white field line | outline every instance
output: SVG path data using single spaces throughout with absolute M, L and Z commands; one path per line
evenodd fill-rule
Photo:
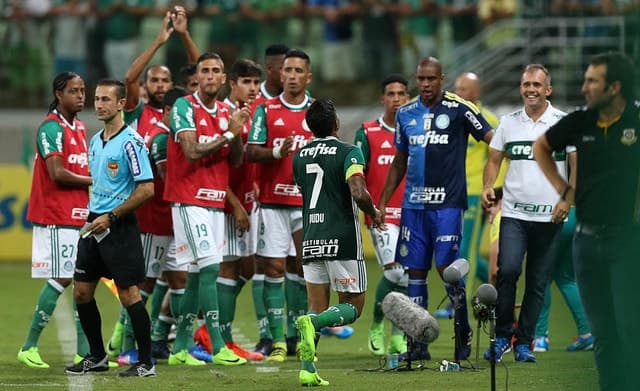
M 68 294 L 63 293 L 58 300 L 57 307 L 54 312 L 53 316 L 57 323 L 58 339 L 60 343 L 64 358 L 68 360 L 72 360 L 76 353 L 76 336 L 75 317 L 73 309 L 68 298 Z M 93 376 L 89 375 L 67 375 L 68 382 L 70 391 L 92 391 Z

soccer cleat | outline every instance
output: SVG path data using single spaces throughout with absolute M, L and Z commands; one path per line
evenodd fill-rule
M 213 359 L 213 356 L 202 346 L 198 344 L 196 344 L 188 350 L 190 355 L 196 359 L 207 363 L 211 363 Z
M 402 354 L 407 352 L 407 344 L 404 335 L 391 335 L 389 342 L 388 353 L 393 354 Z
M 212 345 L 208 330 L 206 327 L 206 324 L 202 324 L 196 331 L 193 335 L 195 343 L 203 347 L 208 353 L 212 354 L 211 347 Z
M 142 363 L 143 362 L 137 362 L 128 369 L 119 373 L 119 377 L 152 377 L 156 376 L 155 366 Z
M 442 308 L 435 311 L 434 316 L 439 319 L 452 319 L 454 316 L 454 308 L 452 303 L 448 303 L 450 304 L 445 308 Z
M 520 362 L 531 362 L 535 363 L 537 361 L 530 348 L 528 344 L 518 344 L 514 346 L 515 361 Z
M 247 360 L 237 355 L 230 349 L 226 347 L 222 347 L 213 357 L 213 364 L 215 365 L 232 366 L 236 366 L 246 364 Z
M 340 339 L 345 339 L 350 337 L 354 334 L 354 329 L 350 326 L 338 326 L 334 327 L 326 327 L 321 329 L 322 335 L 331 336 L 335 336 Z
M 234 352 L 238 356 L 247 360 L 252 361 L 262 361 L 265 357 L 261 353 L 257 352 L 248 351 L 244 349 L 234 342 L 226 342 L 226 346 Z
M 134 349 L 121 353 L 118 357 L 117 361 L 119 365 L 123 366 L 132 365 L 138 362 L 138 351 L 135 349 Z
M 296 335 L 295 337 L 288 337 L 286 338 L 287 350 L 287 356 L 295 356 L 299 355 L 299 339 Z
M 470 356 L 471 352 L 472 339 L 473 333 L 471 329 L 468 329 L 467 333 L 463 330 L 461 333 L 461 338 L 463 338 L 462 345 L 460 348 L 456 347 L 454 354 L 456 361 L 465 360 Z
M 495 358 L 496 362 L 501 362 L 503 354 L 511 351 L 511 342 L 509 338 L 501 337 L 497 337 L 495 343 L 495 349 L 494 347 L 495 354 Z M 483 354 L 484 359 L 490 360 L 490 347 Z
M 541 336 L 534 339 L 533 344 L 533 352 L 547 352 L 551 349 L 550 348 L 549 338 L 545 336 Z
M 36 346 L 33 346 L 26 350 L 20 350 L 17 356 L 18 361 L 23 363 L 29 367 L 34 368 L 40 368 L 45 369 L 51 367 L 47 363 L 43 361 Z
M 206 365 L 206 363 L 193 357 L 186 349 L 184 349 L 174 354 L 173 352 L 169 357 L 167 365 L 178 365 L 197 366 L 201 366 Z
M 373 323 L 369 331 L 368 342 L 368 348 L 373 355 L 378 356 L 382 356 L 385 354 L 384 339 L 384 323 Z
M 306 387 L 323 386 L 329 386 L 329 382 L 320 378 L 317 372 L 311 372 L 304 370 L 300 370 L 299 375 L 299 380 L 301 385 Z
M 270 354 L 273 348 L 273 340 L 269 339 L 265 339 L 264 338 L 260 339 L 258 343 L 257 343 L 254 351 L 261 354 L 266 357 Z
M 266 357 L 266 361 L 271 362 L 285 362 L 287 355 L 287 349 L 286 342 L 276 342 L 273 344 L 273 348 L 270 354 Z
M 569 352 L 574 352 L 584 350 L 589 351 L 594 349 L 594 336 L 590 335 L 584 338 L 579 336 L 573 343 L 567 346 L 566 350 Z
M 315 355 L 315 328 L 313 324 L 309 315 L 301 315 L 296 320 L 296 326 L 299 331 L 301 340 L 300 341 L 300 356 L 302 360 L 309 362 L 313 362 Z
M 416 361 L 431 360 L 431 355 L 428 349 L 428 345 L 423 343 L 414 342 L 412 351 L 408 351 L 399 355 L 398 360 L 401 361 Z
M 79 363 L 70 365 L 65 367 L 65 373 L 72 375 L 82 375 L 89 372 L 101 372 L 108 371 L 109 367 L 108 362 L 108 357 L 106 354 L 102 359 L 98 359 L 92 356 L 87 356 L 82 359 Z

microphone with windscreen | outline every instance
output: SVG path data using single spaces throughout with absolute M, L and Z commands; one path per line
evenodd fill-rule
M 439 337 L 439 325 L 436 319 L 423 308 L 411 301 L 410 297 L 398 292 L 389 292 L 382 301 L 382 309 L 385 316 L 399 328 L 415 341 L 429 344 Z
M 472 306 L 474 318 L 480 321 L 484 321 L 489 320 L 490 310 L 494 308 L 496 304 L 498 294 L 496 289 L 493 285 L 485 283 L 479 286 L 477 290 L 475 295 L 472 300 Z
M 443 271 L 442 277 L 445 282 L 449 284 L 456 284 L 468 274 L 469 270 L 469 263 L 466 259 L 460 258 L 453 262 L 447 267 Z

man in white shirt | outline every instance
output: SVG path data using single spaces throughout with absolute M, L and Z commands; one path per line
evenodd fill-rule
M 498 271 L 496 286 L 498 294 L 495 353 L 495 360 L 500 362 L 503 354 L 511 350 L 511 339 L 515 334 L 516 340 L 514 344 L 515 360 L 521 362 L 536 362 L 530 348 L 538 315 L 543 304 L 545 288 L 553 268 L 553 259 L 563 222 L 571 205 L 562 199 L 537 165 L 533 157 L 533 141 L 566 114 L 552 106 L 547 98 L 552 92 L 550 76 L 546 68 L 538 63 L 526 66 L 521 77 L 520 92 L 525 107 L 503 117 L 490 144 L 490 155 L 484 170 L 482 200 L 484 208 L 492 206 L 495 201 L 494 184 L 502 159 L 507 158 L 511 160 L 505 179 L 499 242 Z M 517 281 L 521 273 L 525 252 L 527 255 L 525 292 L 517 325 L 513 328 Z M 555 159 L 559 169 L 566 176 L 567 151 L 574 155 L 575 149 L 555 152 Z M 490 359 L 490 349 L 483 354 L 486 359 Z

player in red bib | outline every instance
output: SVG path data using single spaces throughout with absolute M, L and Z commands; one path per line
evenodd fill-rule
M 201 308 L 207 329 L 211 338 L 214 365 L 238 365 L 246 363 L 245 359 L 237 356 L 234 352 L 226 347 L 219 328 L 219 313 L 216 283 L 224 247 L 224 210 L 229 177 L 229 166 L 241 164 L 243 156 L 241 134 L 243 125 L 250 117 L 250 108 L 246 106 L 232 113 L 229 106 L 217 100 L 217 94 L 226 80 L 223 61 L 217 53 L 204 53 L 197 60 L 198 89 L 194 94 L 178 99 L 171 110 L 171 137 L 168 143 L 166 180 L 164 198 L 172 203 L 172 214 L 176 245 L 176 256 L 179 262 L 190 262 L 187 283 L 178 314 L 174 314 L 178 320 L 176 341 L 168 363 L 172 365 L 198 365 L 197 361 L 190 356 L 188 350 L 192 337 L 192 322 Z
M 395 135 L 395 116 L 398 108 L 408 101 L 407 80 L 399 75 L 389 75 L 381 82 L 382 90 L 381 102 L 384 107 L 384 113 L 376 120 L 363 123 L 361 128 L 357 131 L 355 141 L 361 148 L 367 166 L 365 171 L 367 186 L 375 204 L 379 203 L 387 175 L 395 153 L 394 139 Z M 394 291 L 407 293 L 408 277 L 403 266 L 395 261 L 395 251 L 400 228 L 400 216 L 405 183 L 404 178 L 387 204 L 385 220 L 387 225 L 387 231 L 378 230 L 372 226 L 373 220 L 366 214 L 365 222 L 369 228 L 378 263 L 383 269 L 383 275 L 377 285 L 372 324 L 369 333 L 368 348 L 374 355 L 381 356 L 385 354 L 384 333 L 384 316 L 381 306 L 382 301 L 388 293 Z M 403 332 L 393 324 L 389 345 L 388 354 L 401 354 L 407 350 Z
M 257 107 L 253 119 L 247 149 L 248 160 L 260 163 L 259 169 L 260 205 L 260 226 L 258 234 L 257 262 L 262 262 L 265 269 L 265 281 L 264 286 L 270 331 L 274 342 L 273 349 L 266 360 L 280 362 L 286 359 L 287 351 L 283 323 L 285 294 L 282 285 L 285 275 L 285 261 L 290 252 L 291 237 L 296 246 L 296 281 L 291 281 L 289 292 L 296 301 L 288 306 L 289 318 L 292 322 L 296 316 L 306 312 L 306 290 L 303 285 L 300 254 L 302 235 L 302 197 L 293 179 L 292 164 L 292 153 L 306 144 L 312 135 L 305 121 L 305 114 L 312 100 L 307 94 L 306 89 L 311 80 L 310 60 L 307 54 L 299 50 L 289 50 L 285 56 L 281 74 L 284 89 L 282 94 L 269 100 Z M 291 280 L 294 274 L 287 270 Z
M 80 76 L 71 72 L 64 72 L 57 75 L 53 82 L 54 100 L 50 106 L 48 114 L 38 129 L 36 140 L 37 148 L 27 218 L 33 225 L 32 258 L 32 278 L 49 278 L 40 293 L 27 338 L 17 357 L 19 361 L 32 368 L 50 368 L 40 357 L 37 345 L 40 335 L 53 313 L 59 296 L 71 282 L 74 271 L 80 227 L 84 224 L 88 215 L 88 188 L 92 183 L 89 173 L 85 125 L 76 117 L 85 104 L 85 84 Z M 76 315 L 77 352 L 73 362 L 79 362 L 90 351 L 86 337 Z

